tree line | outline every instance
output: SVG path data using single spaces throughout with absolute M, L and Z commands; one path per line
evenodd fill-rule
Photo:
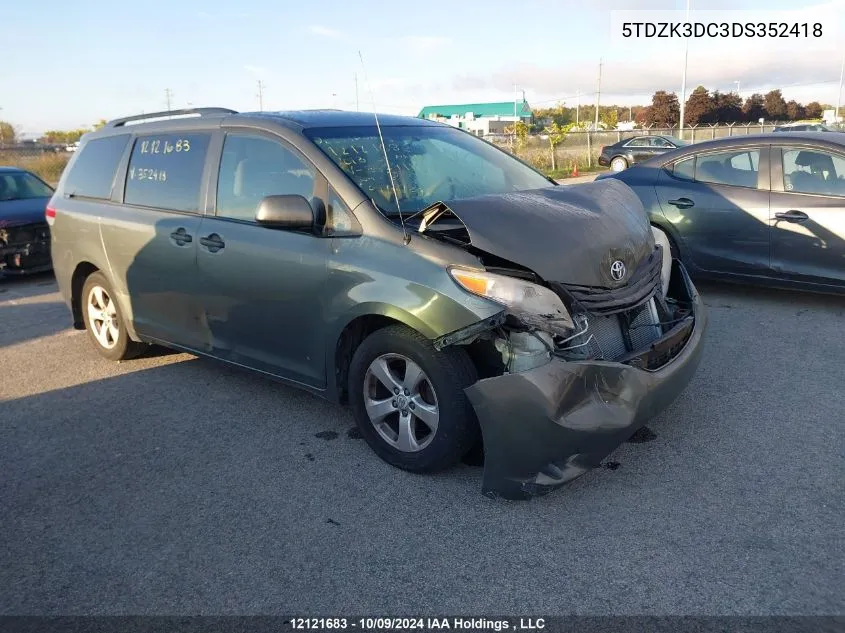
M 77 142 L 86 133 L 101 128 L 106 124 L 106 120 L 101 119 L 90 128 L 81 128 L 73 130 L 52 130 L 45 132 L 42 136 L 37 139 L 39 143 L 50 144 L 71 144 Z M 13 144 L 20 141 L 20 135 L 15 126 L 8 122 L 4 121 L 0 121 L 0 144 Z
M 833 109 L 833 106 L 813 101 L 805 105 L 793 100 L 786 101 L 778 88 L 765 94 L 755 93 L 743 100 L 736 92 L 710 91 L 703 86 L 698 86 L 690 94 L 685 105 L 684 120 L 686 126 L 709 124 L 756 123 L 761 119 L 779 122 L 821 118 L 825 109 Z M 653 94 L 651 105 L 620 106 L 616 105 L 599 106 L 599 118 L 606 128 L 614 128 L 618 121 L 635 121 L 639 126 L 673 127 L 678 125 L 680 118 L 680 103 L 676 92 L 658 91 Z M 595 119 L 595 105 L 586 105 L 579 108 L 561 105 L 551 108 L 534 109 L 534 131 L 541 131 L 547 124 L 567 125 L 578 121 L 587 125 Z

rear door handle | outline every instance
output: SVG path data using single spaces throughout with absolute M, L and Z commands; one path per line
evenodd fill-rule
M 225 243 L 219 235 L 215 233 L 213 233 L 205 237 L 200 237 L 200 244 L 208 249 L 212 253 L 219 251 L 225 247 Z
M 176 246 L 182 246 L 188 243 L 192 243 L 192 237 L 183 226 L 174 231 L 170 235 L 171 239 L 178 245 Z
M 789 222 L 798 223 L 803 222 L 809 219 L 809 216 L 805 213 L 801 211 L 797 210 L 789 210 L 789 211 L 780 213 L 776 213 L 775 216 L 777 219 L 784 220 Z
M 669 200 L 668 203 L 680 209 L 684 209 L 689 208 L 694 206 L 694 201 L 688 198 L 683 197 L 675 200 Z

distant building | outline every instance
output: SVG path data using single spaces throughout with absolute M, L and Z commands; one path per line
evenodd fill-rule
M 823 120 L 827 125 L 831 125 L 842 122 L 843 118 L 842 116 L 836 116 L 836 109 L 829 109 L 823 111 Z
M 419 112 L 419 118 L 443 122 L 468 131 L 479 136 L 484 136 L 492 134 L 504 134 L 506 128 L 512 125 L 515 120 L 520 120 L 529 124 L 533 115 L 528 103 L 523 98 L 522 102 L 517 101 L 505 102 L 426 106 Z

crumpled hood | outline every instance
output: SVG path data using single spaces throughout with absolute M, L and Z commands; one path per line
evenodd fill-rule
M 613 288 L 624 285 L 640 263 L 654 251 L 655 245 L 648 218 L 638 197 L 628 186 L 617 179 L 449 201 L 448 206 L 467 228 L 472 246 L 530 269 L 546 280 L 586 286 Z M 611 264 L 620 259 L 626 266 L 627 274 L 620 282 L 613 279 L 610 272 Z
M 6 200 L 0 201 L 0 228 L 9 228 L 22 225 L 46 222 L 45 215 L 45 211 L 50 198 L 31 198 L 33 199 L 15 200 Z

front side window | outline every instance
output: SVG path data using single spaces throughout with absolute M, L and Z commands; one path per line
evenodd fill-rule
M 824 151 L 805 149 L 783 149 L 783 160 L 784 189 L 791 192 L 839 196 L 845 196 L 845 160 L 842 156 Z
M 732 150 L 698 155 L 696 163 L 695 180 L 709 183 L 743 187 L 756 188 L 758 180 L 759 156 L 759 149 L 750 150 L 744 149 L 742 150 Z
M 21 171 L 19 172 L 0 172 L 0 201 L 22 200 L 40 198 L 47 198 L 52 196 L 53 190 L 45 183 L 35 176 L 26 172 Z
M 257 208 L 263 198 L 270 195 L 301 195 L 310 201 L 314 194 L 315 182 L 315 171 L 292 150 L 275 140 L 255 135 L 237 134 L 226 134 L 221 160 L 217 191 L 217 216 L 250 221 L 254 219 Z
M 133 148 L 127 173 L 124 199 L 127 204 L 151 207 L 174 211 L 195 212 L 199 210 L 204 166 L 211 135 L 207 133 L 187 132 L 172 134 L 168 133 L 138 137 Z
M 76 196 L 100 199 L 107 199 L 111 197 L 113 183 L 117 169 L 130 138 L 130 134 L 124 134 L 96 139 L 88 141 L 75 157 L 63 187 L 66 194 Z
M 385 214 L 397 214 L 397 202 L 393 190 L 395 186 L 402 213 L 419 211 L 434 203 L 485 195 L 506 193 L 554 186 L 546 177 L 506 153 L 471 135 L 447 126 L 386 126 L 382 131 L 393 179 L 392 184 L 377 129 L 375 125 L 356 127 L 315 128 L 304 130 L 306 134 Z

